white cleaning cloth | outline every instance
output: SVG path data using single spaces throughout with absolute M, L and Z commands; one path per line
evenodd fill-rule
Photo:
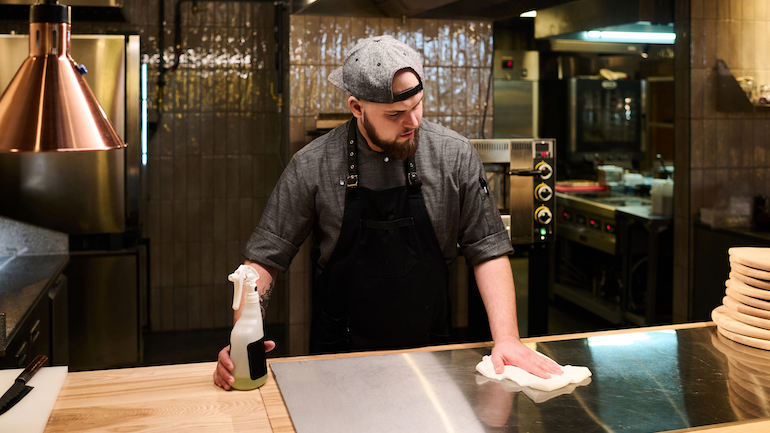
M 551 391 L 543 391 L 531 388 L 532 387 L 523 387 L 518 385 L 514 382 L 509 380 L 497 381 L 478 375 L 475 382 L 479 385 L 483 385 L 488 382 L 495 382 L 501 385 L 502 389 L 508 392 L 522 392 L 530 398 L 535 403 L 542 403 L 551 399 L 562 395 L 571 394 L 577 387 L 587 385 L 591 383 L 591 378 L 589 377 L 578 383 L 573 383 L 561 388 Z
M 586 367 L 581 367 L 568 365 L 562 366 L 563 374 L 559 375 L 552 375 L 547 379 L 541 378 L 530 373 L 518 367 L 507 365 L 504 368 L 504 372 L 499 374 L 495 373 L 493 364 L 490 356 L 485 355 L 477 365 L 476 370 L 487 378 L 499 380 L 508 379 L 523 387 L 528 387 L 543 391 L 552 391 L 566 386 L 572 383 L 577 383 L 581 382 L 592 375 L 591 371 Z

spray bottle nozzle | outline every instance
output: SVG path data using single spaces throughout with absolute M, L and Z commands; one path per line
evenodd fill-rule
M 247 292 L 254 292 L 256 289 L 256 282 L 259 278 L 258 274 L 250 265 L 240 265 L 233 273 L 228 276 L 229 281 L 233 282 L 234 286 L 233 309 L 237 310 L 240 305 L 243 291 L 243 287 L 245 284 Z

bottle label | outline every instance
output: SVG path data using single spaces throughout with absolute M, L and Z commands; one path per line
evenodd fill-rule
M 264 346 L 264 337 L 257 341 L 247 345 L 247 351 L 249 363 L 250 377 L 253 381 L 267 374 L 266 356 Z

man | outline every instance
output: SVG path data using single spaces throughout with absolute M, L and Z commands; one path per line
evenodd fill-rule
M 474 272 L 489 318 L 494 344 L 492 359 L 497 372 L 502 372 L 504 364 L 515 365 L 542 377 L 561 373 L 560 367 L 522 344 L 519 340 L 513 279 L 507 255 L 512 249 L 496 205 L 486 189 L 484 167 L 469 141 L 453 131 L 422 119 L 423 71 L 419 53 L 388 35 L 361 40 L 347 55 L 342 66 L 330 74 L 329 81 L 349 94 L 348 104 L 354 118 L 307 145 L 293 157 L 271 195 L 260 222 L 244 249 L 245 261 L 259 272 L 258 289 L 265 303 L 270 297 L 277 270 L 285 271 L 308 234 L 313 233 L 312 259 L 315 271 L 311 333 L 311 353 L 423 346 L 442 342 L 450 331 L 447 264 L 456 258 L 458 244 Z M 214 377 L 216 385 L 230 389 L 232 364 L 228 347 L 221 351 Z

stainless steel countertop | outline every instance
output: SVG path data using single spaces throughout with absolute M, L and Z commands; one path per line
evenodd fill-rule
M 468 349 L 321 360 L 306 360 L 272 363 L 271 367 L 297 432 L 493 432 L 497 431 L 656 432 L 770 417 L 770 352 L 738 345 L 718 335 L 714 326 L 700 328 L 627 333 L 571 340 L 537 343 L 537 350 L 564 364 L 588 366 L 594 372 L 590 383 L 549 393 L 526 390 L 517 393 L 512 383 L 489 380 L 475 372 L 475 365 L 490 348 Z
M 617 212 L 640 219 L 660 221 L 670 220 L 670 217 L 652 215 L 651 197 L 647 196 L 640 196 L 617 193 L 602 192 L 598 193 L 571 193 L 557 192 L 556 195 L 558 200 L 568 205 L 599 213 L 605 212 L 612 213 Z

